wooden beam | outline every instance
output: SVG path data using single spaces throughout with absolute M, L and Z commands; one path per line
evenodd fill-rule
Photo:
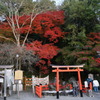
M 3 68 L 13 68 L 15 66 L 13 65 L 0 65 L 1 70 Z
M 0 74 L 4 74 L 5 72 L 4 71 L 0 71 Z
M 63 72 L 73 72 L 84 71 L 83 69 L 68 69 L 70 70 L 64 69 L 66 70 L 58 69 L 60 70 L 55 69 L 51 71 L 54 72 L 58 72 L 56 71 Z
M 73 68 L 71 67 L 75 68 L 78 67 L 82 67 L 86 64 L 78 65 L 55 65 L 51 64 L 52 68 L 66 68 L 68 67 Z

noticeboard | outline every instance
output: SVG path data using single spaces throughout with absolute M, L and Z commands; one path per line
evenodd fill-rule
M 23 71 L 21 70 L 16 70 L 15 73 L 15 80 L 23 80 Z

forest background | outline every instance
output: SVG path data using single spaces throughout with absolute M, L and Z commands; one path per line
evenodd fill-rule
M 85 73 L 92 73 L 96 76 L 100 75 L 100 1 L 98 0 L 64 0 L 64 2 L 60 5 L 56 5 L 54 1 L 46 0 L 38 0 L 34 1 L 30 0 L 0 0 L 0 16 L 1 14 L 0 20 L 1 18 L 0 27 L 0 64 L 2 65 L 6 65 L 13 64 L 15 67 L 15 69 L 20 69 L 24 70 L 24 75 L 28 76 L 29 77 L 32 75 L 42 77 L 49 74 L 53 78 L 52 69 L 50 65 L 50 64 L 61 65 L 76 65 L 85 64 L 84 69 Z M 72 73 L 67 73 L 68 78 L 69 76 L 74 76 L 75 73 L 71 74 Z M 64 77 L 64 75 L 67 75 L 61 73 L 61 77 Z M 81 74 L 84 76 L 84 73 Z M 83 77 L 86 78 L 87 76 Z

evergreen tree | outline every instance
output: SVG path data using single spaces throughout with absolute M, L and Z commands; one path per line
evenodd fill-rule
M 100 24 L 99 13 L 99 8 L 100 4 L 99 0 L 65 0 L 62 5 L 62 8 L 65 12 L 65 24 L 63 28 L 65 32 L 68 32 L 61 43 L 63 45 L 59 46 L 62 48 L 60 54 L 60 56 L 55 60 L 59 63 L 60 60 L 60 64 L 69 64 L 71 65 L 76 64 L 80 64 L 84 63 L 87 65 L 85 66 L 88 70 L 88 67 L 92 66 L 91 62 L 94 62 L 92 58 L 94 55 L 95 54 L 93 50 L 92 50 L 95 46 L 92 45 L 92 46 L 93 47 L 85 49 L 88 44 L 89 46 L 88 41 L 89 40 L 88 35 L 92 32 L 99 32 L 100 27 L 99 22 Z M 85 54 L 82 54 L 83 53 Z

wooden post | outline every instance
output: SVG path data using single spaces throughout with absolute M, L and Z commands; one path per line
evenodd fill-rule
M 69 85 L 70 91 L 72 89 L 72 85 L 70 83 Z
M 36 91 L 35 92 L 41 99 L 42 97 L 42 85 L 38 85 L 40 86 L 35 86 L 36 90 L 35 88 Z
M 17 93 L 19 99 L 19 81 L 22 81 L 23 79 L 23 71 L 21 70 L 16 70 L 15 73 L 15 79 L 17 83 L 16 82 L 17 86 Z
M 40 85 L 40 98 L 42 98 L 42 85 Z
M 57 93 L 56 96 L 57 94 L 57 99 L 59 99 L 59 68 L 57 68 L 56 79 L 56 87 L 57 85 L 56 89 Z
M 7 97 L 6 91 L 7 85 L 7 81 L 6 77 L 7 79 L 6 72 L 6 68 L 5 68 L 4 81 L 4 100 L 6 100 L 6 95 Z
M 80 76 L 79 66 L 78 68 L 78 76 L 79 86 L 80 92 L 80 96 L 83 97 L 82 88 L 81 75 Z
M 93 89 L 92 84 L 92 82 L 90 82 L 89 86 L 90 88 L 88 89 L 92 90 Z
M 26 90 L 26 75 L 24 78 L 24 90 Z

